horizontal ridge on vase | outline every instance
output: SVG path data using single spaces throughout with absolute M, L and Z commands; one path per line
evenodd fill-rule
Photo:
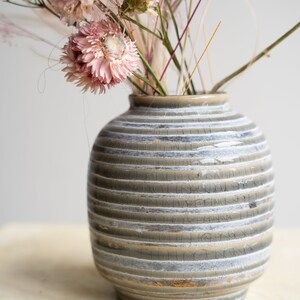
M 130 109 L 107 124 L 97 137 L 91 152 L 88 177 L 88 210 L 91 240 L 95 263 L 101 274 L 115 286 L 119 298 L 123 300 L 161 300 L 174 299 L 239 300 L 245 298 L 249 284 L 262 274 L 269 257 L 272 235 L 274 182 L 270 150 L 261 130 L 247 118 L 230 109 L 225 93 L 188 96 L 130 96 Z

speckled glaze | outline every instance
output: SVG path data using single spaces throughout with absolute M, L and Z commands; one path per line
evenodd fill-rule
M 170 300 L 180 299 L 237 300 L 244 299 L 249 284 L 262 274 L 270 254 L 271 233 L 273 210 L 273 174 L 269 148 L 261 131 L 248 119 L 230 109 L 226 94 L 211 95 L 154 97 L 148 96 L 131 96 L 129 110 L 106 125 L 97 137 L 91 153 L 88 180 L 88 196 L 89 218 L 92 246 L 95 262 L 102 275 L 114 284 L 119 298 L 129 300 Z

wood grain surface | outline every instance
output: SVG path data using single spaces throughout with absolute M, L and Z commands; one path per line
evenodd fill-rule
M 25 224 L 11 224 L 0 228 L 0 300 L 69 300 L 116 300 L 112 286 L 99 275 L 94 266 L 91 250 L 87 225 L 59 225 Z M 273 248 L 273 254 L 266 273 L 250 287 L 247 300 L 300 300 L 300 278 L 299 274 L 300 264 L 300 229 L 275 230 Z

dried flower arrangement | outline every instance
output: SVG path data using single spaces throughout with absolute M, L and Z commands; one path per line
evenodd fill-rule
M 157 95 L 170 95 L 166 80 L 166 74 L 172 66 L 176 71 L 177 77 L 177 85 L 176 94 L 181 95 L 190 94 L 196 94 L 201 88 L 196 87 L 193 79 L 197 70 L 201 78 L 200 63 L 222 22 L 219 22 L 198 58 L 195 54 L 195 46 L 192 41 L 188 39 L 191 24 L 202 2 L 201 0 L 193 1 L 171 0 L 35 0 L 3 0 L 7 3 L 33 9 L 37 8 L 48 12 L 59 18 L 65 25 L 75 27 L 75 32 L 69 38 L 67 44 L 63 47 L 60 61 L 64 66 L 63 70 L 66 74 L 66 80 L 74 82 L 84 90 L 96 93 L 103 93 L 108 89 L 124 81 L 128 82 L 132 89 L 134 94 Z M 300 22 L 243 66 L 213 86 L 209 93 L 216 93 L 228 82 L 244 71 L 261 58 L 265 56 L 276 46 L 300 27 Z M 9 34 L 11 29 L 22 35 L 34 36 L 7 19 L 4 15 L 0 15 L 0 30 L 4 34 Z M 187 13 L 185 25 L 179 27 L 179 8 L 184 1 Z M 172 41 L 169 34 L 170 28 L 174 28 L 177 41 Z M 195 64 L 192 68 L 192 60 L 195 59 Z M 188 52 L 186 48 L 190 48 Z

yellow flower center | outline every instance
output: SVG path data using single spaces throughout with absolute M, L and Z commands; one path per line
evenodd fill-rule
M 108 52 L 119 57 L 122 56 L 126 48 L 126 46 L 122 38 L 118 36 L 107 36 L 104 41 L 105 48 L 107 51 Z

